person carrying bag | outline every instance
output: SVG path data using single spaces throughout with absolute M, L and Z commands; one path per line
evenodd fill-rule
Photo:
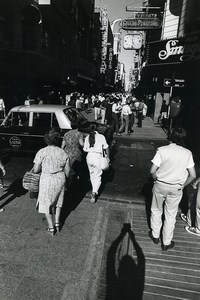
M 96 131 L 98 125 L 97 124 L 93 124 L 90 129 L 90 133 L 85 139 L 84 146 L 83 150 L 88 153 L 87 154 L 86 160 L 89 171 L 91 184 L 92 186 L 92 196 L 90 201 L 91 203 L 95 203 L 97 198 L 98 192 L 101 185 L 101 177 L 103 172 L 103 168 L 105 171 L 109 166 L 109 147 L 107 143 L 104 135 L 100 134 Z M 104 150 L 106 153 L 106 157 L 104 157 Z

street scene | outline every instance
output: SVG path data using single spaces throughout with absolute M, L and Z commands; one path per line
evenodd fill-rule
M 48 0 L 0 0 L 0 209 L 0 300 L 200 300 L 200 149 L 199 134 L 200 90 L 199 79 L 200 19 L 199 15 L 200 1 L 192 0 L 178 1 L 170 0 Z

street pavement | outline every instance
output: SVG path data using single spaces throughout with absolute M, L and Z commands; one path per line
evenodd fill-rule
M 153 244 L 148 235 L 152 183 L 149 175 L 150 161 L 158 147 L 167 143 L 166 135 L 160 127 L 154 124 L 148 116 L 143 123 L 143 128 L 134 127 L 134 132 L 129 136 L 115 137 L 117 142 L 116 151 L 110 171 L 104 174 L 104 179 L 99 199 L 94 205 L 89 202 L 91 192 L 88 181 L 80 182 L 74 187 L 67 191 L 63 217 L 64 224 L 60 233 L 52 238 L 46 231 L 46 221 L 43 215 L 37 213 L 35 209 L 36 199 L 30 199 L 29 194 L 21 188 L 21 179 L 24 173 L 32 167 L 32 157 L 24 156 L 13 156 L 6 163 L 6 169 L 5 184 L 9 187 L 1 191 L 1 205 L 5 210 L 0 216 L 0 300 L 102 300 L 113 300 L 156 299 L 160 300 L 169 299 L 189 299 L 193 300 L 200 299 L 200 238 L 189 234 L 184 229 L 185 224 L 178 216 L 174 236 L 175 245 L 174 249 L 163 252 L 160 245 Z

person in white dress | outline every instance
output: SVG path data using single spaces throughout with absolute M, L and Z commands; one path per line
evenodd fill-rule
M 90 134 L 85 138 L 84 146 L 83 150 L 88 153 L 87 154 L 86 160 L 88 167 L 90 175 L 90 179 L 92 187 L 92 192 L 91 203 L 95 203 L 97 198 L 98 192 L 101 185 L 101 177 L 103 172 L 100 166 L 100 162 L 102 155 L 102 151 L 106 150 L 105 151 L 107 156 L 109 159 L 109 147 L 104 136 L 105 135 L 100 134 L 96 131 L 97 127 L 96 125 L 92 125 L 91 128 Z

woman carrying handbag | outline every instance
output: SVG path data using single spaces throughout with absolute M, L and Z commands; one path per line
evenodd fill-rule
M 53 237 L 55 233 L 60 231 L 60 215 L 63 204 L 66 179 L 69 175 L 70 168 L 69 163 L 69 158 L 65 151 L 58 146 L 60 140 L 60 136 L 59 132 L 55 129 L 51 129 L 48 133 L 45 134 L 45 141 L 47 146 L 39 150 L 36 155 L 34 159 L 34 163 L 33 170 L 34 173 L 41 173 L 39 187 L 39 191 L 37 203 L 38 211 L 40 213 L 44 213 L 46 217 L 48 225 L 47 230 Z M 55 212 L 55 219 L 53 216 Z
M 95 124 L 90 126 L 90 133 L 85 139 L 84 146 L 83 150 L 88 153 L 86 159 L 90 175 L 90 179 L 92 187 L 92 192 L 91 203 L 95 203 L 97 199 L 98 193 L 101 183 L 101 177 L 103 172 L 102 167 L 102 160 L 104 150 L 107 157 L 107 160 L 109 160 L 109 147 L 104 136 L 105 135 L 100 134 L 96 131 L 98 125 Z

